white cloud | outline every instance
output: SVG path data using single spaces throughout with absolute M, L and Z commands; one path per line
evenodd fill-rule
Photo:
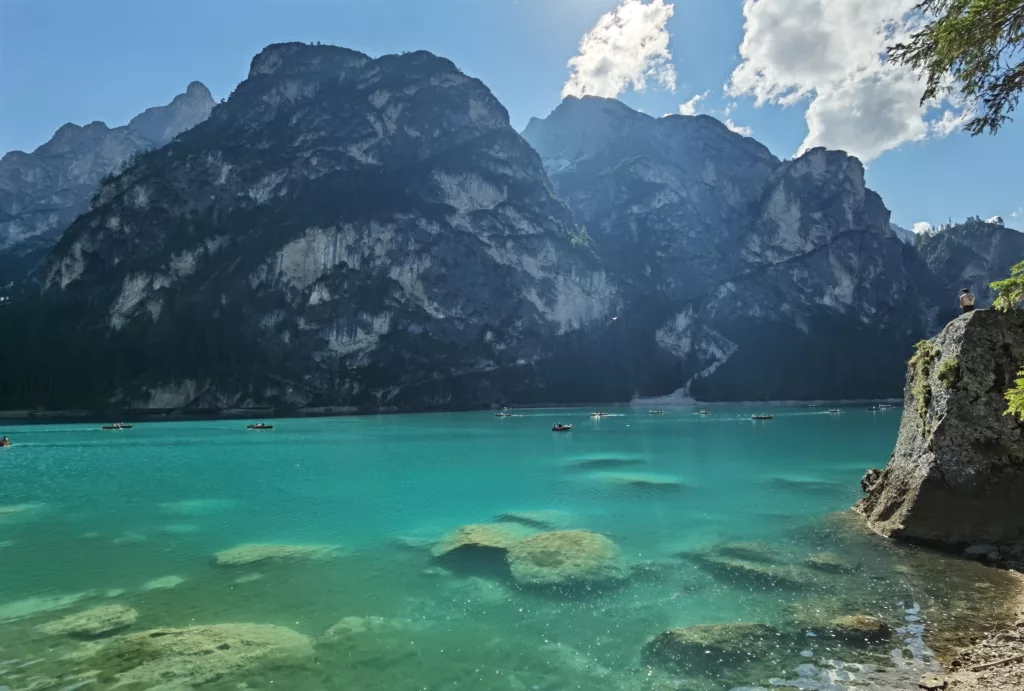
M 674 5 L 663 0 L 621 0 L 617 8 L 600 18 L 594 28 L 583 37 L 578 55 L 569 61 L 571 74 L 563 90 L 563 97 L 592 95 L 606 97 L 616 97 L 627 90 L 642 91 L 646 89 L 649 80 L 671 91 L 675 91 L 676 75 L 669 46 L 670 38 L 666 26 L 674 11 Z
M 918 222 L 913 224 L 912 229 L 915 234 L 932 234 L 935 230 L 931 223 L 923 222 Z
M 737 125 L 729 118 L 727 118 L 724 123 L 730 130 L 738 134 L 749 137 L 753 135 L 753 131 L 750 127 Z
M 867 161 L 904 143 L 953 133 L 969 116 L 962 102 L 947 98 L 921 109 L 919 102 L 925 86 L 913 70 L 886 62 L 886 47 L 908 36 L 921 21 L 920 15 L 912 12 L 919 0 L 744 0 L 745 32 L 740 51 L 742 59 L 725 88 L 731 96 L 754 96 L 757 105 L 774 104 L 789 106 L 808 100 L 806 114 L 808 133 L 799 151 L 818 146 L 843 149 Z
M 1003 217 L 997 215 L 987 219 L 986 223 L 1002 226 L 1004 225 L 1004 221 Z
M 697 114 L 700 102 L 708 97 L 710 91 L 706 91 L 701 94 L 696 95 L 688 101 L 680 105 L 679 112 L 681 115 L 690 116 Z

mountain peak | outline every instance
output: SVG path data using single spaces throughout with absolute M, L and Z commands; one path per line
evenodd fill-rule
M 342 69 L 346 67 L 361 66 L 370 60 L 369 56 L 354 50 L 332 45 L 317 45 L 298 42 L 270 44 L 254 57 L 251 63 L 248 77 L 252 78 L 257 76 L 284 73 L 298 73 L 329 69 Z
M 132 131 L 142 136 L 156 146 L 162 146 L 182 132 L 205 120 L 213 109 L 215 102 L 209 89 L 201 82 L 193 81 L 188 86 L 185 92 L 174 97 L 171 102 L 164 106 L 152 107 L 132 119 L 127 126 Z

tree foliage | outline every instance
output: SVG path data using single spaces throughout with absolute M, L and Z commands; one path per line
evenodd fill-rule
M 1024 303 L 1024 260 L 1013 267 L 1009 278 L 991 284 L 992 289 L 998 294 L 993 306 L 995 309 L 1006 312 L 1017 309 Z M 1006 414 L 1015 416 L 1024 421 L 1024 370 L 1020 370 L 1013 386 L 1007 392 L 1005 396 L 1009 404 Z
M 901 43 L 889 48 L 889 58 L 895 62 L 924 72 L 927 81 L 922 104 L 953 89 L 959 90 L 973 109 L 974 115 L 964 128 L 975 136 L 986 131 L 993 134 L 1011 118 L 1007 115 L 1016 108 L 1020 94 L 1024 87 L 1024 0 L 922 0 L 916 8 L 932 20 L 922 29 L 911 36 L 908 43 Z
M 1024 261 L 1020 261 L 1011 270 L 1011 276 L 1006 279 L 992 283 L 991 288 L 996 292 L 997 297 L 993 305 L 995 309 L 1006 312 L 1020 307 L 1024 302 Z

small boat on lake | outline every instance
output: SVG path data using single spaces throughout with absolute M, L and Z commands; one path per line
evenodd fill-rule
M 770 420 L 774 419 L 772 415 L 764 414 L 754 415 L 750 419 L 757 421 Z
M 830 409 L 827 414 L 833 415 L 837 415 L 841 413 L 842 412 L 838 409 Z
M 7 448 L 13 446 L 13 444 L 7 437 L 3 437 L 0 441 L 0 448 Z
M 609 413 L 601 412 L 592 412 L 591 411 L 590 416 L 594 418 L 602 418 L 610 415 Z
M 649 413 L 651 415 L 664 415 L 664 410 L 657 409 L 659 410 L 650 410 Z
M 707 409 L 702 409 L 696 414 L 703 416 L 707 416 L 711 415 L 710 411 L 706 410 Z
M 878 411 L 882 408 L 881 407 L 877 405 L 873 405 L 875 406 L 869 406 L 866 410 L 873 411 Z
M 567 432 L 572 430 L 572 424 L 566 425 L 560 423 L 556 423 L 558 424 L 553 425 L 552 430 L 554 432 Z
M 511 417 L 512 415 L 507 407 L 500 411 L 495 413 L 495 416 L 501 418 Z
M 110 425 L 102 426 L 101 430 L 123 430 L 132 429 L 133 425 L 118 422 Z
M 253 424 L 247 425 L 247 429 L 252 430 L 269 430 L 274 429 L 273 425 L 268 425 L 264 423 Z

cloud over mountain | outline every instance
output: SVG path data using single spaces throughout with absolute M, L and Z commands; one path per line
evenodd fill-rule
M 886 61 L 886 47 L 906 38 L 921 18 L 912 12 L 918 0 L 744 0 L 745 24 L 740 63 L 726 88 L 729 94 L 753 96 L 758 105 L 770 104 L 792 105 L 809 99 L 805 117 L 809 129 L 800 152 L 819 146 L 843 149 L 867 161 L 903 144 L 931 137 L 943 137 L 957 130 L 965 118 L 965 108 L 954 99 L 943 99 L 922 108 L 919 103 L 925 85 L 913 70 Z
M 672 61 L 669 32 L 666 27 L 675 10 L 674 5 L 663 0 L 622 0 L 616 9 L 602 16 L 594 27 L 582 39 L 578 55 L 569 61 L 571 74 L 563 90 L 563 96 L 587 96 L 616 97 L 627 90 L 644 91 L 650 80 L 664 88 L 674 91 L 676 84 L 676 71 Z

